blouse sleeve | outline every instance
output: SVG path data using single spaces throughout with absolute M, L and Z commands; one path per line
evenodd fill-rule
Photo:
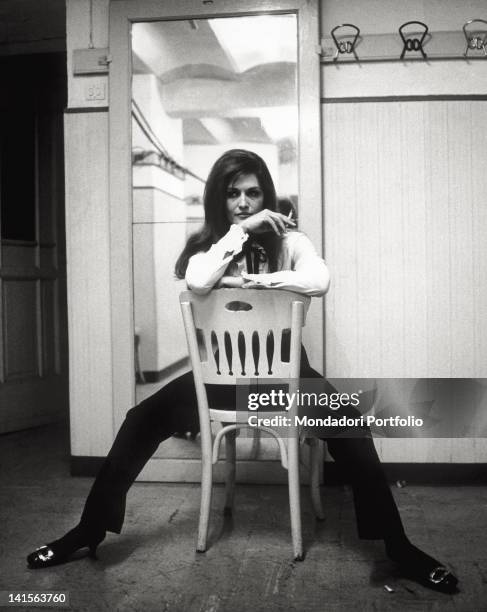
M 198 294 L 204 294 L 209 292 L 222 276 L 233 257 L 241 252 L 243 243 L 247 240 L 248 236 L 240 226 L 233 224 L 229 230 L 217 243 L 213 244 L 207 252 L 200 252 L 190 257 L 187 268 L 185 278 L 188 288 Z
M 311 296 L 322 296 L 327 292 L 330 282 L 330 275 L 324 260 L 316 252 L 312 243 L 305 234 L 297 234 L 291 249 L 291 261 L 292 269 L 262 274 L 241 274 L 245 279 L 253 281 L 264 288 L 283 289 L 292 291 Z

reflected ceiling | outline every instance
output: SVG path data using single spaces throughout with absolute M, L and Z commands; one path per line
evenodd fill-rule
M 296 19 L 294 15 L 273 15 L 269 16 L 235 17 L 221 19 L 148 22 L 135 24 L 132 31 L 133 69 L 135 73 L 150 73 L 156 75 L 160 81 L 165 110 L 170 116 L 184 119 L 184 143 L 212 144 L 243 139 L 256 142 L 275 142 L 283 138 L 295 139 L 297 132 L 296 91 L 296 68 L 297 42 Z

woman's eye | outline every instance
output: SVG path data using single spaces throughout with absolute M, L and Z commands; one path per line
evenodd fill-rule
M 236 198 L 240 195 L 239 194 L 236 190 L 231 190 L 227 191 L 227 198 L 232 199 Z
M 262 192 L 258 189 L 253 189 L 248 191 L 247 194 L 250 198 L 255 199 L 259 197 L 260 197 Z

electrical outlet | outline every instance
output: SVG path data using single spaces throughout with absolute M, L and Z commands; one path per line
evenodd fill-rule
M 106 98 L 106 85 L 103 83 L 99 83 L 97 84 L 91 84 L 85 86 L 85 101 L 103 100 L 107 99 Z

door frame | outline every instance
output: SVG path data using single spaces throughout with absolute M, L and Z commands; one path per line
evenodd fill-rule
M 308 235 L 318 251 L 323 252 L 322 188 L 320 82 L 320 58 L 316 48 L 319 42 L 319 0 L 247 0 L 244 4 L 239 0 L 215 0 L 208 4 L 198 0 L 165 0 L 119 0 L 110 4 L 109 41 L 111 59 L 109 81 L 109 177 L 110 199 L 110 286 L 111 304 L 113 425 L 116 432 L 127 411 L 135 402 L 132 233 L 131 101 L 131 54 L 130 35 L 132 22 L 257 15 L 293 13 L 297 16 L 298 38 L 298 100 L 299 122 L 298 157 L 299 194 L 300 210 L 300 228 Z M 316 369 L 322 369 L 324 356 L 324 310 L 320 301 L 310 311 L 308 318 L 308 349 Z M 187 469 L 181 479 L 188 480 Z M 198 460 L 197 475 L 200 470 Z

